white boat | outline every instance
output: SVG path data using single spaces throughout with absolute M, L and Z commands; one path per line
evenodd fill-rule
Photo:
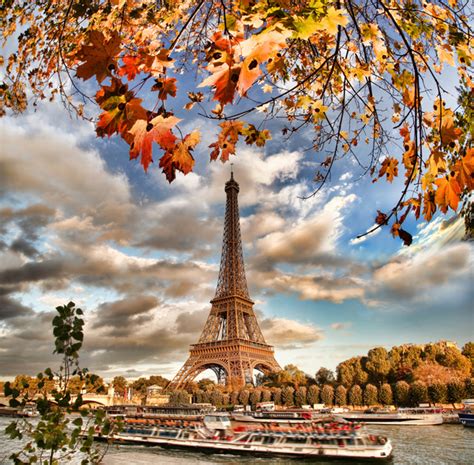
M 391 456 L 392 448 L 390 440 L 383 436 L 376 436 L 365 434 L 352 424 L 346 424 L 342 427 L 335 427 L 333 423 L 319 423 L 312 425 L 301 425 L 297 427 L 282 427 L 275 424 L 271 429 L 268 425 L 246 427 L 242 426 L 233 428 L 228 415 L 211 414 L 205 416 L 203 422 L 168 421 L 164 422 L 148 419 L 125 420 L 124 427 L 120 432 L 104 437 L 98 432 L 94 439 L 111 441 L 122 444 L 138 444 L 168 448 L 178 448 L 215 453 L 251 454 L 257 456 L 283 456 L 305 458 L 376 459 L 387 459 Z
M 439 425 L 443 423 L 443 417 L 441 409 L 413 408 L 408 408 L 406 409 L 400 409 L 394 412 L 386 411 L 377 411 L 351 412 L 338 414 L 334 414 L 334 416 L 349 421 L 361 422 L 369 424 L 386 425 L 403 425 L 426 426 Z

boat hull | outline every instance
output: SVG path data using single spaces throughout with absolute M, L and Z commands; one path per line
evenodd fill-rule
M 460 423 L 467 427 L 474 427 L 474 413 L 460 413 L 458 414 Z
M 335 414 L 334 416 L 348 421 L 357 422 L 362 422 L 368 424 L 401 426 L 402 425 L 423 426 L 441 425 L 443 422 L 443 418 L 441 414 L 416 415 L 398 414 L 350 414 Z
M 116 444 L 155 446 L 162 448 L 175 448 L 218 454 L 225 454 L 248 455 L 267 457 L 310 458 L 333 459 L 356 460 L 387 460 L 391 458 L 392 447 L 389 442 L 382 447 L 349 447 L 343 448 L 335 446 L 326 446 L 318 448 L 302 445 L 291 450 L 287 447 L 280 447 L 274 444 L 268 446 L 236 443 L 219 441 L 166 439 L 153 437 L 137 437 L 133 435 L 119 434 L 112 438 L 99 436 L 95 437 L 96 440 L 111 441 Z

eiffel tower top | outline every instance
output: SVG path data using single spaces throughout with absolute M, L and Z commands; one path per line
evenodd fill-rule
M 223 241 L 221 260 L 218 280 L 216 292 L 214 299 L 238 296 L 250 300 L 248 290 L 243 257 L 240 227 L 240 222 L 238 202 L 239 185 L 235 180 L 233 174 L 232 170 L 230 180 L 225 183 L 225 191 L 227 195 Z

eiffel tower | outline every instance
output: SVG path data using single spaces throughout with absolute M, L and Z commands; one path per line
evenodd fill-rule
M 227 196 L 222 253 L 217 287 L 215 296 L 211 301 L 212 307 L 198 343 L 191 345 L 188 359 L 168 386 L 168 389 L 180 389 L 206 369 L 214 370 L 219 384 L 224 384 L 231 389 L 237 389 L 253 381 L 253 370 L 264 372 L 282 370 L 274 357 L 273 347 L 266 343 L 253 310 L 254 302 L 250 299 L 245 272 L 240 231 L 238 199 L 239 187 L 231 171 L 231 178 L 225 185 L 225 191 Z

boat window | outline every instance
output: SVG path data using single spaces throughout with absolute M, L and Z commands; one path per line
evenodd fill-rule
M 263 444 L 273 444 L 275 442 L 275 438 L 268 436 L 267 436 L 263 438 Z
M 301 437 L 295 436 L 293 437 L 288 437 L 286 441 L 289 444 L 302 444 L 306 443 L 306 439 L 305 437 Z

